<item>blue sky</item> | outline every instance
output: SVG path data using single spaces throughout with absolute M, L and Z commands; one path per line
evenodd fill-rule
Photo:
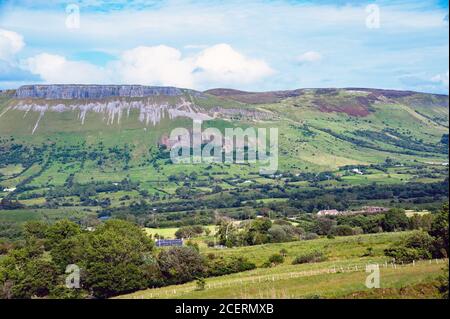
M 401 89 L 448 94 L 448 64 L 449 52 L 448 1 L 342 1 L 251 0 L 247 1 L 184 1 L 180 0 L 160 1 L 85 0 L 75 1 L 0 1 L 0 88 L 11 88 L 30 83 L 115 83 L 182 86 L 202 90 L 217 87 L 225 87 L 257 91 L 317 87 L 369 87 Z

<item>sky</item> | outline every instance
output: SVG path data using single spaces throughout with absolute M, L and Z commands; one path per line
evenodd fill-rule
M 339 87 L 367 87 L 449 94 L 449 42 L 448 1 L 436 0 L 347 1 L 257 0 L 209 0 L 169 0 L 131 1 L 75 0 L 71 1 L 49 0 L 0 0 L 0 89 L 15 88 L 25 84 L 46 83 L 115 84 L 131 84 L 175 86 L 200 90 L 222 87 L 251 91 L 283 90 L 302 88 Z

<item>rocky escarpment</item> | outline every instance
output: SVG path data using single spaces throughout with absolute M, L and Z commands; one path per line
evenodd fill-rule
M 135 98 L 157 96 L 181 96 L 185 92 L 190 91 L 172 87 L 159 87 L 136 85 L 26 85 L 17 89 L 14 97 L 20 99 L 53 99 L 57 100 L 66 99 L 103 99 L 121 97 L 126 97 Z
M 34 118 L 31 131 L 32 135 L 37 131 L 44 116 L 50 113 L 70 113 L 74 115 L 74 120 L 79 121 L 80 125 L 84 125 L 88 120 L 93 118 L 100 119 L 95 114 L 100 115 L 101 121 L 108 125 L 121 125 L 123 119 L 135 119 L 146 126 L 150 125 L 154 126 L 161 122 L 163 118 L 174 119 L 179 117 L 205 121 L 216 118 L 231 119 L 250 119 L 259 120 L 269 118 L 270 113 L 262 112 L 255 110 L 243 110 L 231 107 L 221 107 L 226 104 L 221 100 L 197 91 L 172 87 L 158 87 L 135 85 L 26 85 L 16 90 L 12 99 L 7 106 L 0 114 L 0 118 L 7 116 L 11 112 L 23 112 L 23 119 Z

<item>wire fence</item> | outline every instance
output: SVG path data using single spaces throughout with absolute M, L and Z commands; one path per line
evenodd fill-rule
M 255 284 L 275 282 L 277 281 L 327 274 L 359 272 L 366 272 L 366 268 L 370 265 L 374 265 L 381 270 L 382 269 L 389 269 L 400 270 L 406 267 L 414 267 L 426 264 L 448 264 L 449 259 L 431 259 L 429 260 L 422 260 L 414 261 L 411 263 L 398 263 L 385 261 L 384 263 L 365 263 L 342 265 L 336 265 L 326 268 L 306 270 L 295 272 L 289 272 L 285 273 L 264 275 L 256 274 L 245 278 L 231 279 L 215 282 L 206 282 L 205 289 L 235 287 L 238 289 L 249 284 Z M 133 299 L 156 298 L 170 298 L 180 294 L 194 292 L 199 288 L 197 286 L 194 281 L 193 283 L 186 284 L 181 287 L 165 287 L 152 289 L 152 291 L 146 291 L 144 295 L 134 296 Z

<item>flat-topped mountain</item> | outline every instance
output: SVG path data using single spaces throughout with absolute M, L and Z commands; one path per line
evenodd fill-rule
M 165 119 L 170 121 L 176 119 L 198 119 L 206 121 L 217 119 L 232 121 L 279 121 L 284 119 L 301 123 L 312 114 L 319 120 L 331 114 L 353 118 L 367 118 L 368 121 L 382 120 L 380 129 L 385 129 L 385 118 L 399 112 L 408 112 L 412 118 L 406 121 L 418 121 L 425 125 L 432 125 L 448 129 L 448 107 L 449 99 L 447 95 L 431 94 L 406 91 L 364 88 L 312 88 L 280 91 L 258 92 L 248 92 L 230 89 L 214 89 L 202 92 L 183 88 L 139 85 L 101 85 L 51 84 L 49 85 L 26 85 L 14 90 L 3 91 L 0 95 L 0 132 L 11 134 L 18 132 L 33 134 L 48 130 L 63 123 L 62 130 L 98 130 L 105 126 L 125 128 L 133 127 L 137 124 L 144 127 L 157 125 Z M 393 123 L 399 127 L 403 123 Z
M 158 96 L 162 95 L 167 96 L 179 96 L 183 94 L 183 89 L 172 87 L 162 87 L 135 85 L 25 85 L 17 89 L 14 96 L 18 98 L 57 99 L 101 99 L 117 97 L 143 97 Z
M 449 97 L 445 95 L 422 93 L 407 91 L 361 88 L 315 88 L 266 92 L 249 92 L 227 89 L 216 89 L 203 92 L 173 87 L 159 87 L 135 85 L 27 85 L 17 89 L 0 92 L 0 139 L 8 140 L 12 147 L 20 141 L 26 144 L 69 144 L 85 142 L 93 147 L 100 141 L 112 148 L 125 145 L 133 149 L 132 158 L 138 166 L 147 160 L 148 150 L 155 145 L 167 144 L 163 141 L 176 128 L 192 129 L 193 120 L 203 121 L 202 128 L 218 128 L 222 132 L 227 128 L 279 128 L 279 149 L 282 169 L 297 172 L 301 169 L 327 170 L 346 165 L 363 165 L 380 163 L 389 158 L 397 161 L 444 163 L 448 162 Z M 9 146 L 3 149 L 9 151 Z

